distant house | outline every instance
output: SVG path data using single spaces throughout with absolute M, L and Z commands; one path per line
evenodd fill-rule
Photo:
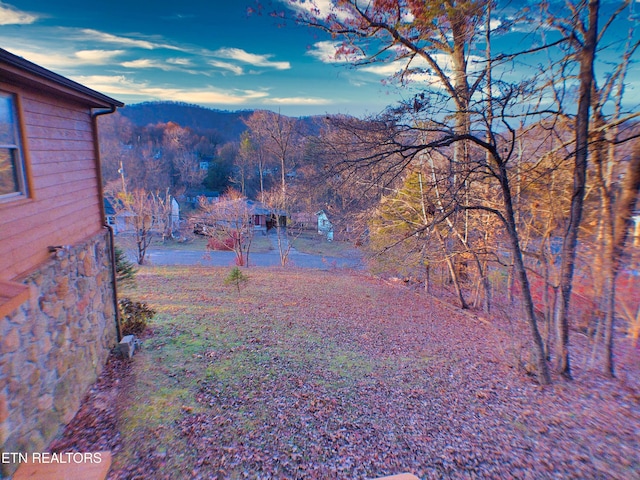
M 279 226 L 286 227 L 287 223 L 287 216 L 286 211 L 269 208 L 260 202 L 244 198 L 229 200 L 219 200 L 213 203 L 213 208 L 207 207 L 207 211 L 198 213 L 192 216 L 191 221 L 194 225 L 194 232 L 200 234 L 207 234 L 210 228 L 215 228 L 216 224 L 234 228 L 243 225 L 252 225 L 255 231 L 266 232 L 271 229 Z
M 248 209 L 251 213 L 253 217 L 252 222 L 256 230 L 262 230 L 267 231 L 273 228 L 280 227 L 287 227 L 287 213 L 283 210 L 270 208 L 259 202 L 251 200 L 245 200 L 247 204 Z
M 266 207 L 261 203 L 250 200 L 244 200 L 247 205 L 247 209 L 250 213 L 252 217 L 252 223 L 256 231 L 266 231 L 271 228 L 272 224 L 271 214 L 271 210 Z
M 216 191 L 191 189 L 187 191 L 178 199 L 193 208 L 197 207 L 200 201 L 203 199 L 210 203 L 216 202 L 220 197 L 220 193 Z
M 59 429 L 73 418 L 85 393 L 100 372 L 112 347 L 118 342 L 118 329 L 114 269 L 113 238 L 106 224 L 97 138 L 97 117 L 114 112 L 122 103 L 0 49 L 0 452 L 23 452 L 44 451 Z M 17 465 L 1 463 L 0 476 L 11 474 Z
M 119 201 L 119 200 L 109 197 L 105 197 L 104 200 L 105 207 L 106 223 L 112 228 L 113 232 L 117 235 L 125 233 L 135 233 L 135 214 L 124 209 Z
M 135 233 L 135 216 L 132 212 L 126 211 L 118 200 L 109 197 L 105 197 L 104 200 L 105 207 L 106 223 L 112 228 L 113 232 L 117 235 L 125 233 Z
M 103 198 L 105 217 L 106 221 L 109 226 L 115 227 L 116 221 L 116 215 L 117 213 L 110 198 L 105 197 Z
M 108 195 L 104 199 L 106 218 L 107 223 L 116 235 L 124 235 L 135 236 L 137 241 L 144 235 L 159 236 L 163 238 L 172 237 L 179 232 L 181 226 L 180 207 L 175 197 L 169 195 L 165 198 L 157 197 L 152 194 L 148 194 L 145 199 L 135 199 L 130 202 L 123 201 L 121 197 Z M 136 197 L 135 193 L 128 198 Z
M 324 210 L 319 210 L 321 211 L 316 212 L 318 233 L 324 235 L 328 241 L 333 241 L 334 231 L 333 226 Z

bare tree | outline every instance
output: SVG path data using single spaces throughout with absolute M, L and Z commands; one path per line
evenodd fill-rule
M 578 233 L 583 211 L 583 205 L 585 193 L 588 151 L 591 97 L 594 75 L 594 64 L 598 32 L 598 24 L 599 0 L 588 0 L 588 17 L 586 23 L 571 21 L 577 27 L 569 27 L 563 22 L 555 23 L 563 30 L 570 28 L 567 37 L 575 41 L 580 64 L 578 102 L 575 124 L 574 180 L 569 219 L 563 242 L 561 262 L 561 282 L 560 286 L 561 298 L 560 309 L 556 322 L 556 334 L 555 353 L 558 372 L 566 378 L 571 378 L 571 370 L 569 348 L 569 307 L 575 267 Z
M 605 267 L 606 289 L 604 293 L 605 307 L 604 341 L 605 351 L 603 369 L 606 374 L 614 376 L 613 350 L 614 334 L 614 324 L 616 293 L 616 279 L 620 272 L 626 241 L 632 225 L 631 219 L 640 193 L 640 142 L 636 141 L 630 162 L 627 174 L 621 186 L 617 201 L 611 205 L 611 216 L 613 220 L 605 246 Z M 628 315 L 630 319 L 634 318 Z
M 262 171 L 266 161 L 262 156 L 265 151 L 278 166 L 279 164 L 281 189 L 283 197 L 286 200 L 287 175 L 295 164 L 295 160 L 298 153 L 300 138 L 296 120 L 271 111 L 255 111 L 245 122 L 250 132 L 250 136 L 256 156 L 256 163 Z M 264 190 L 262 183 L 261 194 Z
M 203 198 L 199 204 L 199 210 L 191 219 L 191 223 L 198 223 L 203 234 L 211 238 L 209 249 L 227 249 L 233 251 L 236 257 L 236 265 L 249 267 L 249 255 L 254 233 L 253 213 L 245 197 L 240 192 L 230 189 L 218 201 L 210 202 Z
M 275 188 L 270 191 L 265 193 L 265 200 L 264 205 L 271 211 L 272 223 L 272 227 L 275 231 L 276 239 L 281 266 L 285 267 L 289 261 L 289 257 L 292 247 L 292 241 L 301 233 L 301 229 L 294 232 L 290 231 L 290 226 L 287 221 L 288 215 L 285 207 L 287 203 L 282 191 L 280 188 Z
M 122 116 L 118 111 L 111 115 L 105 115 L 98 117 L 100 126 L 99 132 L 100 140 L 100 153 L 102 173 L 102 180 L 104 185 L 112 181 L 120 180 L 119 175 L 119 171 L 124 163 L 128 163 L 133 150 L 126 144 L 131 138 L 133 126 L 127 118 Z
M 587 172 L 592 167 L 599 197 L 598 234 L 596 290 L 600 292 L 602 309 L 605 313 L 605 330 L 610 331 L 614 316 L 615 276 L 612 272 L 612 256 L 614 240 L 614 200 L 610 176 L 617 145 L 623 141 L 618 134 L 618 127 L 636 115 L 624 115 L 621 108 L 625 75 L 631 58 L 638 48 L 638 42 L 630 32 L 628 40 L 612 41 L 606 35 L 617 28 L 616 22 L 632 2 L 625 0 L 609 13 L 602 10 L 599 0 L 579 0 L 553 6 L 545 3 L 543 10 L 547 23 L 562 34 L 566 46 L 564 54 L 548 71 L 552 74 L 557 73 L 548 84 L 561 86 L 554 90 L 559 115 L 573 125 L 574 134 L 572 139 L 573 177 L 572 196 L 562 244 L 560 286 L 561 300 L 556 318 L 556 331 L 555 354 L 558 372 L 567 378 L 572 378 L 569 349 L 570 301 L 572 293 L 578 251 L 581 245 L 578 233 L 583 226 L 586 192 L 589 185 Z M 606 48 L 611 49 L 626 41 L 626 45 L 619 52 L 620 62 L 600 77 L 604 82 L 599 86 L 595 60 L 599 49 Z M 566 104 L 564 89 L 573 84 L 578 89 L 577 106 L 575 112 Z M 613 375 L 612 365 L 605 359 L 605 371 Z M 612 103 L 615 107 L 612 116 L 605 113 Z M 610 351 L 604 357 L 612 358 Z M 608 338 L 604 344 L 611 345 Z
M 134 231 L 136 246 L 136 262 L 141 265 L 145 263 L 147 250 L 154 236 L 159 236 L 164 240 L 169 227 L 170 208 L 170 198 L 168 191 L 163 195 L 146 191 L 142 189 L 135 189 L 131 192 L 118 194 L 116 205 L 116 215 L 121 215 Z
M 251 134 L 248 131 L 243 133 L 240 142 L 238 155 L 238 159 L 236 163 L 238 178 L 236 182 L 240 184 L 242 193 L 246 195 L 247 187 L 250 182 L 257 174 L 259 198 L 261 202 L 265 201 L 265 193 L 269 185 L 265 178 L 270 165 L 273 161 L 268 155 L 262 143 L 259 142 L 260 136 L 256 131 Z

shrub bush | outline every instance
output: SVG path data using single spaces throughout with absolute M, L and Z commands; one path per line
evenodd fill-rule
M 140 335 L 146 328 L 149 320 L 154 316 L 156 312 L 144 303 L 132 301 L 130 298 L 122 298 L 119 302 L 122 324 L 121 323 L 123 337 L 125 335 Z
M 234 248 L 234 239 L 232 238 L 219 239 L 214 237 L 210 237 L 208 241 L 207 247 L 209 250 L 228 251 L 232 251 Z
M 119 247 L 115 245 L 114 252 L 115 250 L 116 270 L 116 280 L 119 287 L 127 286 L 133 288 L 136 286 L 135 281 L 135 276 L 137 273 L 137 269 L 133 263 L 128 260 L 123 250 Z

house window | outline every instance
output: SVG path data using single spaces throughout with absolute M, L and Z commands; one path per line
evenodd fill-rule
M 24 160 L 20 142 L 20 133 L 17 113 L 15 96 L 4 92 L 0 92 L 0 201 L 11 198 L 19 197 L 23 197 L 28 194 L 27 189 Z

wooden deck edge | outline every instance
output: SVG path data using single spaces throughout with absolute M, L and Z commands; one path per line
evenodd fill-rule
M 407 473 L 403 473 L 399 474 L 382 477 L 375 479 L 376 480 L 419 480 L 418 477 L 414 476 L 413 474 Z
M 112 460 L 110 450 L 90 453 L 71 452 L 56 454 L 29 454 L 27 462 L 21 463 L 13 476 L 13 480 L 60 480 L 64 479 L 93 480 L 104 480 L 109 472 Z
M 30 296 L 30 289 L 28 285 L 12 281 L 0 280 L 0 317 L 7 316 L 29 300 Z

